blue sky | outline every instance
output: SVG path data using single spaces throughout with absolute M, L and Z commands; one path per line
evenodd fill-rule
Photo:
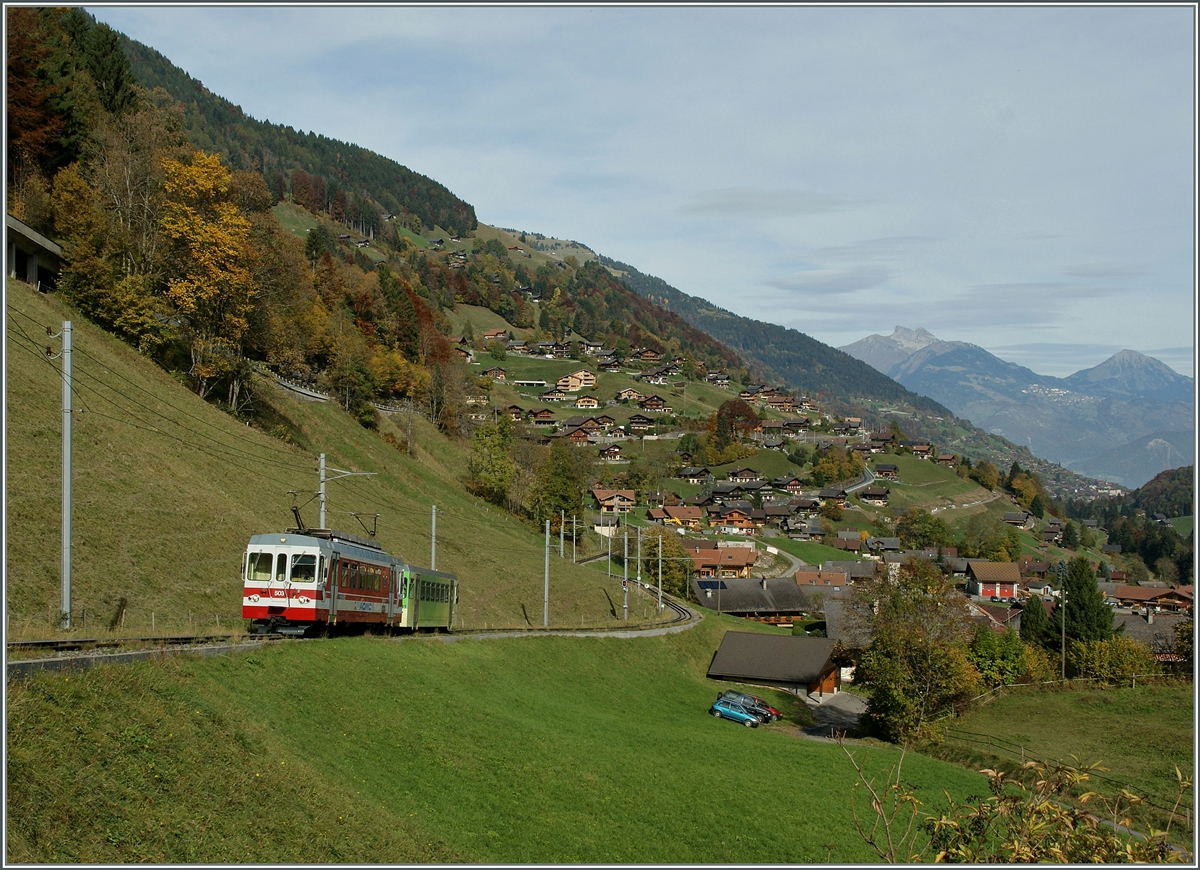
M 837 347 L 900 325 L 971 343 L 1044 374 L 1066 376 L 1130 347 L 1192 376 L 1195 332 L 1195 24 L 1193 7 L 388 7 L 88 7 L 98 19 L 149 45 L 252 116 L 366 146 L 441 182 L 474 206 L 481 222 L 575 240 L 739 314 L 790 326 Z

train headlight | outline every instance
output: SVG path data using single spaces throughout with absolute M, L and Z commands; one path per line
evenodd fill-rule
M 251 602 L 256 603 L 260 600 L 260 596 L 256 593 L 250 596 L 249 599 Z
M 306 596 L 298 596 L 296 600 L 299 604 L 306 605 L 310 603 L 310 599 Z

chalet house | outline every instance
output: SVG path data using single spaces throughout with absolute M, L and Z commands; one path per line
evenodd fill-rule
M 595 409 L 599 407 L 599 401 L 593 396 L 581 396 L 574 402 L 574 407 L 580 409 Z
M 766 524 L 778 528 L 782 528 L 784 523 L 791 517 L 791 510 L 785 505 L 774 505 L 768 504 L 761 509 L 753 512 L 752 519 L 759 524 L 759 514 L 762 513 L 762 521 Z
M 507 353 L 524 356 L 528 354 L 527 342 L 515 340 L 507 342 L 505 346 Z
M 462 345 L 455 345 L 453 348 L 466 363 L 473 363 L 475 360 L 474 351 L 469 347 Z
M 596 501 L 601 513 L 627 513 L 633 508 L 635 500 L 635 490 L 609 490 L 596 488 L 592 490 L 592 494 Z
M 751 519 L 749 510 L 739 507 L 722 506 L 714 518 L 710 520 L 718 532 L 725 534 L 753 534 L 757 531 L 757 527 Z
M 875 466 L 874 475 L 881 478 L 892 480 L 898 480 L 898 466 L 894 464 L 886 464 L 880 463 Z
M 822 696 L 836 693 L 841 687 L 841 670 L 831 660 L 835 641 L 828 638 L 768 634 L 730 631 L 726 633 L 707 673 L 708 678 L 775 686 L 795 692 L 804 691 L 808 694 Z
M 728 388 L 729 384 L 729 375 L 722 371 L 709 372 L 706 376 L 706 382 L 720 388 Z
M 547 382 L 545 380 L 535 379 L 530 379 L 526 380 L 516 380 L 513 382 L 515 387 L 521 387 L 543 389 L 547 386 Z
M 803 541 L 818 540 L 824 536 L 819 520 L 793 516 L 783 524 L 783 529 L 790 539 Z
M 1185 610 L 1192 605 L 1193 597 L 1190 590 L 1141 586 L 1118 585 L 1115 590 L 1113 596 L 1123 607 L 1152 607 L 1156 610 L 1178 611 Z
M 649 348 L 640 348 L 635 350 L 631 353 L 631 357 L 639 362 L 648 363 L 660 363 L 662 360 L 662 354 Z
M 594 418 L 597 423 L 605 430 L 611 428 L 616 422 L 614 418 L 608 415 L 601 415 Z
M 977 560 L 967 560 L 967 590 L 968 594 L 986 598 L 994 596 L 1002 598 L 1015 598 L 1021 583 L 1020 571 L 1017 563 L 1007 562 L 992 562 Z
M 834 486 L 822 489 L 819 494 L 819 499 L 823 505 L 832 503 L 844 508 L 846 501 L 846 493 L 844 488 Z
M 895 442 L 895 436 L 890 433 L 874 433 L 870 434 L 869 451 L 872 453 L 877 453 L 885 451 Z
M 692 484 L 702 484 L 708 482 L 711 478 L 711 472 L 705 467 L 685 467 L 680 470 L 677 476 L 680 479 Z
M 549 402 L 554 402 L 569 401 L 572 397 L 565 391 L 559 388 L 555 388 L 543 392 L 540 397 L 542 401 Z
M 652 428 L 655 421 L 651 418 L 641 414 L 635 414 L 630 417 L 628 424 L 631 430 L 642 431 Z
M 954 468 L 956 465 L 956 458 L 954 454 L 946 453 L 940 453 L 937 457 L 938 464 L 945 467 Z
M 612 444 L 600 448 L 599 453 L 599 460 L 603 462 L 617 462 L 621 461 L 621 446 Z
M 616 401 L 633 401 L 640 402 L 643 398 L 643 394 L 632 388 L 627 388 L 620 391 L 616 396 Z
M 591 389 L 595 387 L 596 377 L 594 373 L 584 369 L 567 374 L 558 379 L 557 384 L 558 388 L 571 392 L 575 392 L 581 389 Z
M 1040 538 L 1043 543 L 1057 543 L 1062 541 L 1061 526 L 1047 526 L 1041 530 Z
M 795 512 L 802 515 L 815 516 L 821 506 L 819 500 L 814 498 L 800 497 L 789 502 L 789 507 Z
M 595 356 L 599 355 L 603 349 L 603 344 L 599 342 L 584 341 L 582 344 L 582 348 L 584 353 L 590 356 Z
M 695 573 L 702 577 L 720 577 L 724 578 L 749 577 L 751 569 L 756 561 L 756 550 L 751 547 L 694 547 L 688 542 L 686 548 L 692 557 Z
M 1049 570 L 1049 563 L 1044 561 L 1036 561 L 1027 555 L 1023 555 L 1018 558 L 1017 563 L 1022 577 L 1039 578 L 1044 578 Z
M 739 482 L 758 481 L 760 478 L 757 472 L 751 468 L 747 467 L 740 467 L 730 471 L 728 475 L 728 480 L 734 482 Z
M 589 443 L 588 433 L 584 429 L 577 427 L 562 430 L 563 431 L 557 435 L 577 446 L 583 446 Z
M 1030 513 L 1023 511 L 1017 511 L 1013 512 L 1006 512 L 1003 516 L 1003 522 L 1019 529 L 1028 530 L 1032 529 L 1035 521 Z
M 914 456 L 927 460 L 935 455 L 933 448 L 927 444 L 913 444 L 910 449 Z
M 861 501 L 878 506 L 887 506 L 890 490 L 888 487 L 880 486 L 868 486 L 860 493 Z
M 803 490 L 801 482 L 798 478 L 793 475 L 787 475 L 782 477 L 776 478 L 771 481 L 772 488 L 795 495 L 799 495 Z
M 786 433 L 794 434 L 810 430 L 811 423 L 807 417 L 795 417 L 793 418 L 787 418 L 783 421 Z
M 791 412 L 793 409 L 793 398 L 788 395 L 775 395 L 768 396 L 766 402 L 768 407 L 781 412 Z
M 756 401 L 761 391 L 765 389 L 764 385 L 751 384 L 739 392 L 738 398 L 751 403 Z
M 614 356 L 599 358 L 597 361 L 597 367 L 601 370 L 607 372 L 615 372 L 620 370 L 622 365 L 622 360 Z
M 590 435 L 596 435 L 603 431 L 603 426 L 596 418 L 584 416 L 573 416 L 564 421 L 564 427 L 576 427 L 583 428 Z
M 646 397 L 637 403 L 642 410 L 653 412 L 661 412 L 670 413 L 670 408 L 666 406 L 665 400 L 661 397 L 655 394 Z
M 714 484 L 711 490 L 711 497 L 716 502 L 724 502 L 735 499 L 741 499 L 747 494 L 740 483 L 724 481 Z
M 819 586 L 839 589 L 850 586 L 850 578 L 848 573 L 819 567 L 804 567 L 795 572 L 794 579 L 797 585 L 804 586 Z
M 891 537 L 869 537 L 865 543 L 866 549 L 871 553 L 878 557 L 889 552 L 900 553 L 901 547 L 899 538 Z M 936 561 L 937 555 L 935 550 L 932 554 L 932 561 Z
M 483 339 L 485 342 L 498 341 L 505 341 L 508 335 L 507 330 L 500 328 L 496 329 L 491 329 L 483 331 Z
M 861 418 L 857 417 L 845 417 L 843 423 L 850 434 L 856 434 L 861 430 L 862 426 Z
M 822 566 L 825 570 L 844 571 L 848 576 L 852 585 L 857 582 L 865 582 L 871 580 L 876 574 L 879 569 L 878 562 L 868 561 L 828 560 Z
M 515 422 L 520 422 L 524 420 L 526 415 L 526 410 L 517 405 L 508 405 L 502 412 L 506 414 Z
M 538 409 L 529 411 L 529 417 L 535 425 L 544 426 L 551 426 L 555 425 L 554 412 L 548 409 Z
M 650 518 L 664 525 L 673 525 L 694 530 L 700 530 L 705 513 L 697 506 L 676 505 L 678 506 L 665 506 L 657 510 L 659 516 Z
M 500 382 L 506 382 L 506 370 L 501 367 L 494 367 L 484 371 L 483 375 L 490 378 L 495 381 Z

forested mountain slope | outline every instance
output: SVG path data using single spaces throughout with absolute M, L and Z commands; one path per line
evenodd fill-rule
M 622 273 L 622 281 L 639 295 L 664 307 L 736 350 L 770 377 L 792 388 L 813 394 L 824 392 L 847 398 L 862 398 L 903 402 L 918 410 L 951 417 L 950 410 L 931 399 L 911 392 L 865 363 L 793 329 L 740 316 L 677 289 L 658 278 L 641 273 L 635 267 L 601 256 L 600 262 Z
M 313 196 L 322 208 L 337 203 L 339 191 L 365 200 L 360 206 L 361 232 L 378 229 L 379 212 L 416 215 L 426 228 L 441 227 L 451 234 L 471 231 L 477 224 L 474 208 L 436 181 L 358 145 L 251 118 L 231 102 L 213 93 L 154 49 L 121 34 L 121 42 L 136 80 L 149 89 L 162 87 L 175 100 L 186 105 L 185 127 L 189 140 L 199 149 L 218 153 L 235 169 L 260 171 L 279 200 L 282 181 L 297 171 L 309 176 L 300 197 Z M 370 201 L 380 208 L 362 208 Z

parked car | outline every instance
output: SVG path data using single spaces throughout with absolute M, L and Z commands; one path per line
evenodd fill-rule
M 727 690 L 718 697 L 734 701 L 759 716 L 763 722 L 778 721 L 782 718 L 782 713 L 768 704 L 764 700 L 755 696 L 731 690 Z
M 741 705 L 728 699 L 720 698 L 710 708 L 710 714 L 717 718 L 726 718 L 738 722 L 748 727 L 757 727 L 760 720 L 757 715 L 748 711 Z

